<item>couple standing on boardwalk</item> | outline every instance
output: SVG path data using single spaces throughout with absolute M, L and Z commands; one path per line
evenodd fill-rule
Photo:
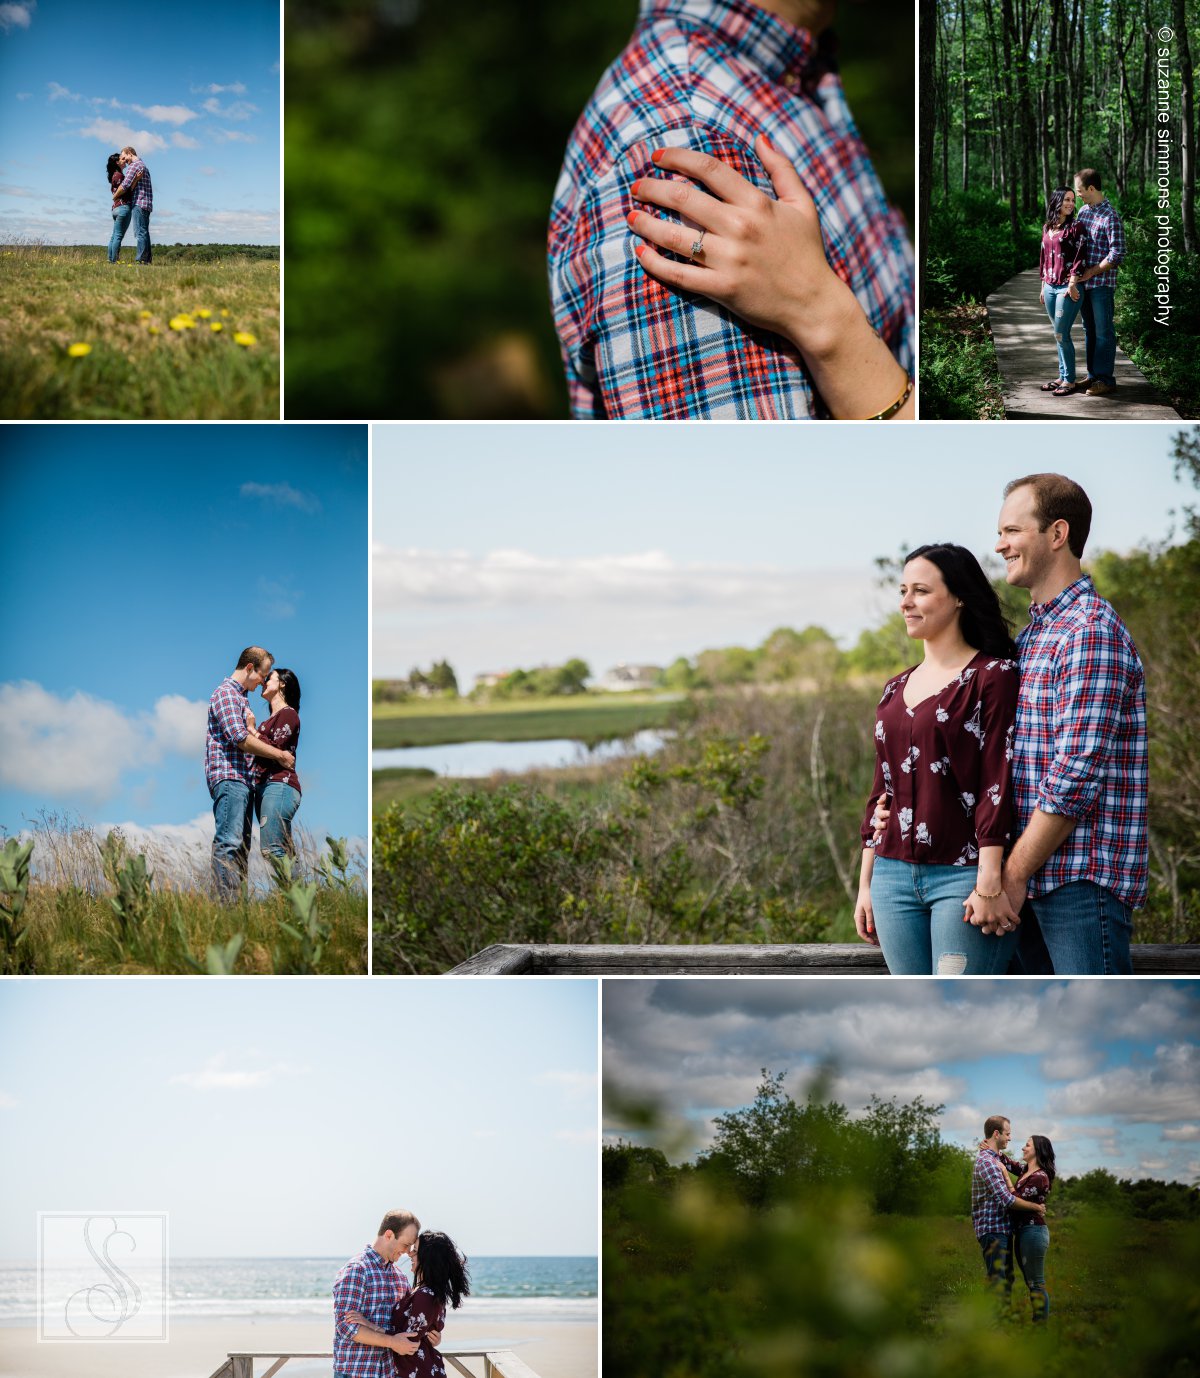
M 1092 397 L 1109 395 L 1115 391 L 1116 340 L 1114 322 L 1114 301 L 1118 267 L 1125 257 L 1125 240 L 1122 219 L 1102 192 L 1100 173 L 1088 167 L 1074 174 L 1074 188 L 1058 187 L 1050 195 L 1043 227 L 1040 260 L 1040 298 L 1052 325 L 1058 353 L 1058 376 L 1040 386 L 1055 397 L 1067 397 L 1079 390 Z M 1081 382 L 1076 382 L 1076 357 L 1070 331 L 1078 313 L 1083 316 L 1087 377 Z
M 333 1289 L 335 1331 L 334 1346 L 334 1378 L 445 1378 L 446 1370 L 439 1352 L 447 1304 L 456 1309 L 471 1289 L 466 1260 L 443 1232 L 421 1231 L 418 1219 L 407 1210 L 392 1210 L 384 1215 L 373 1243 L 349 1261 L 338 1274 Z M 399 1262 L 406 1257 L 412 1261 L 413 1282 L 399 1271 Z
M 1080 485 L 1061 475 L 1042 472 L 1007 484 L 995 550 L 1004 559 L 1006 583 L 1030 591 L 1030 621 L 1014 642 L 996 594 L 973 553 L 957 544 L 925 545 L 911 552 L 903 568 L 899 602 L 909 637 L 924 643 L 924 660 L 886 683 L 876 714 L 876 775 L 862 826 L 863 851 L 855 921 L 860 938 L 881 948 L 891 974 L 1129 974 L 1132 911 L 1146 902 L 1149 859 L 1146 705 L 1143 666 L 1128 629 L 1080 567 L 1091 521 L 1091 503 Z

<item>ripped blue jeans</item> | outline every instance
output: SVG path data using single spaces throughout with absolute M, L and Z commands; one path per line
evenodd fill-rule
M 1080 309 L 1084 290 L 1079 287 L 1080 301 L 1071 300 L 1066 284 L 1060 287 L 1043 284 L 1043 302 L 1054 331 L 1058 355 L 1059 379 L 1070 384 L 1076 381 L 1076 369 L 1075 350 L 1071 337 L 1071 329 Z

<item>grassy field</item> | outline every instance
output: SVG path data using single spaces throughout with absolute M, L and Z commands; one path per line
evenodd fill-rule
M 376 704 L 373 711 L 372 744 L 377 749 L 440 745 L 480 740 L 521 741 L 566 738 L 592 743 L 631 735 L 639 730 L 666 726 L 679 707 L 680 699 L 672 697 L 622 694 L 479 704 L 465 699 Z
M 6 419 L 279 419 L 279 263 L 236 254 L 221 257 L 164 255 L 150 267 L 135 266 L 127 243 L 118 265 L 109 264 L 103 247 L 54 249 L 0 245 L 0 414 Z
M 419 814 L 437 788 L 444 787 L 468 790 L 495 788 L 514 777 L 500 776 L 495 779 L 445 778 L 428 769 L 400 767 L 373 771 L 372 803 L 374 815 L 394 803 Z M 619 761 L 596 766 L 563 767 L 555 770 L 526 772 L 516 777 L 521 783 L 546 795 L 579 803 L 597 803 L 614 793 L 626 766 Z

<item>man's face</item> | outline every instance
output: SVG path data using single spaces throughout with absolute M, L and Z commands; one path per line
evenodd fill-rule
M 403 1230 L 399 1236 L 390 1231 L 384 1236 L 385 1244 L 383 1255 L 387 1262 L 395 1264 L 403 1257 L 411 1255 L 415 1247 L 419 1232 L 415 1226 L 411 1225 Z
M 1052 525 L 1039 532 L 1034 491 L 1030 485 L 1015 489 L 1005 500 L 998 520 L 998 538 L 994 549 L 1005 560 L 1005 578 L 1009 585 L 1029 589 L 1037 586 L 1053 562 Z
M 247 691 L 252 691 L 260 687 L 270 675 L 272 667 L 272 661 L 266 661 L 260 666 L 250 665 L 249 674 L 246 685 Z
M 1077 176 L 1074 180 L 1074 185 L 1075 191 L 1079 200 L 1088 205 L 1096 204 L 1101 198 L 1101 194 L 1093 187 L 1085 187 Z
M 1000 1151 L 1006 1150 L 1011 1139 L 1011 1123 L 1006 1120 L 1003 1129 L 997 1132 L 996 1138 L 997 1142 L 997 1146 Z

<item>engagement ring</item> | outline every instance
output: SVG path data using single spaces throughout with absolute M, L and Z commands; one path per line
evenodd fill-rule
M 703 253 L 703 242 L 706 231 L 702 229 L 691 247 L 691 257 L 695 258 L 699 256 Z

